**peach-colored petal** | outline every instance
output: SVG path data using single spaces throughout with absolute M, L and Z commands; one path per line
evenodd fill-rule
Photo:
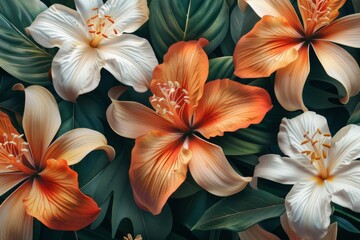
M 245 12 L 247 8 L 247 2 L 244 0 L 238 0 L 238 5 L 242 12 Z
M 25 208 L 23 203 L 23 199 L 27 197 L 30 191 L 31 187 L 31 181 L 26 181 L 16 190 L 1 204 L 0 209 L 0 239 L 5 240 L 33 240 L 33 217 L 26 214 Z
M 235 171 L 227 160 L 221 148 L 218 146 L 203 140 L 194 135 L 189 140 L 189 147 L 192 153 L 192 158 L 189 163 L 189 167 L 191 174 L 196 182 L 203 188 L 214 195 L 222 196 L 226 196 L 234 194 L 240 191 L 251 181 L 251 177 L 242 177 Z
M 115 150 L 111 146 L 107 145 L 107 141 L 104 135 L 96 131 L 90 129 L 82 128 L 78 128 L 67 132 L 61 136 L 54 142 L 53 142 L 44 156 L 43 160 L 44 164 L 47 159 L 63 159 L 67 161 L 68 165 L 72 165 L 77 163 L 81 161 L 87 154 L 94 150 L 104 150 L 107 154 L 110 160 L 114 159 L 115 154 Z
M 199 105 L 194 114 L 194 126 L 193 128 L 207 138 L 223 135 L 225 131 L 234 131 L 241 128 L 245 128 L 252 124 L 257 124 L 261 122 L 267 112 L 272 108 L 270 96 L 264 89 L 257 87 L 249 86 L 227 79 L 210 81 L 205 85 L 203 98 L 200 98 Z
M 25 174 L 20 172 L 21 173 L 0 173 L 0 196 L 2 196 L 4 194 L 12 188 L 24 180 L 29 177 L 29 176 Z
M 250 32 L 240 39 L 236 46 L 234 54 L 235 75 L 242 78 L 267 77 L 275 71 L 286 66 L 297 59 L 298 55 L 298 50 L 301 45 L 301 35 L 295 31 L 285 17 L 278 17 L 264 16 L 254 27 Z
M 141 104 L 136 102 L 124 101 L 120 101 L 116 100 L 122 93 L 125 89 L 121 86 L 110 89 L 109 93 L 112 103 L 107 110 L 106 114 L 110 127 L 118 134 L 125 137 L 132 138 L 136 138 L 141 136 L 153 130 L 158 130 L 168 132 L 174 132 L 176 128 L 172 123 L 155 113 L 155 111 Z
M 339 14 L 339 10 L 346 1 L 347 0 L 331 0 L 321 1 L 315 0 L 317 1 L 309 0 L 298 0 L 298 4 L 302 18 L 303 19 L 306 36 L 310 37 L 316 31 L 322 27 L 325 26 L 334 20 Z
M 260 17 L 264 17 L 266 15 L 277 17 L 282 16 L 287 19 L 292 27 L 300 33 L 302 33 L 303 32 L 303 28 L 294 8 L 289 0 L 245 0 Z
M 327 74 L 338 81 L 342 84 L 346 91 L 346 95 L 341 100 L 342 103 L 347 103 L 350 97 L 355 95 L 359 93 L 360 89 L 360 83 L 359 79 L 360 73 L 360 69 L 358 64 L 354 58 L 346 51 L 342 48 L 330 42 L 324 41 L 312 41 L 312 45 L 314 49 L 316 54 L 325 70 Z
M 185 180 L 187 171 L 187 164 L 191 157 L 191 152 L 184 147 L 184 137 L 180 134 L 173 134 L 157 132 L 153 131 L 144 136 L 137 138 L 132 152 L 132 156 L 129 174 L 135 200 L 139 206 L 155 215 L 160 213 L 167 200 L 170 196 L 181 184 Z
M 80 192 L 78 186 L 77 173 L 68 167 L 66 160 L 57 160 L 51 159 L 47 161 L 46 168 L 34 179 L 32 188 L 30 194 L 24 201 L 27 214 L 31 215 L 39 220 L 49 228 L 57 230 L 74 231 L 85 227 L 95 220 L 98 215 L 100 210 L 94 200 Z
M 238 233 L 240 240 L 280 240 L 280 238 L 279 238 L 273 234 L 267 231 L 262 228 L 257 224 L 254 225 L 244 231 Z
M 61 120 L 58 106 L 54 97 L 48 90 L 43 87 L 34 85 L 26 88 L 22 84 L 17 84 L 12 88 L 15 90 L 21 90 L 25 91 L 25 103 L 23 121 L 23 127 L 27 140 L 29 144 L 35 165 L 39 166 L 42 158 L 60 126 Z
M 277 98 L 279 102 L 286 110 L 291 111 L 301 109 L 305 112 L 307 109 L 304 104 L 302 96 L 303 89 L 308 76 L 310 71 L 309 50 L 309 46 L 303 46 L 299 51 L 299 56 L 297 60 L 291 63 L 287 66 L 283 68 L 278 70 L 276 74 L 274 90 Z
M 289 240 L 301 240 L 301 238 L 291 229 L 287 216 L 286 212 L 282 215 L 281 215 L 280 219 L 283 230 L 284 230 L 289 238 Z
M 335 222 L 331 224 L 328 228 L 328 231 L 327 235 L 321 240 L 336 240 L 337 238 L 338 225 L 337 222 Z
M 208 58 L 202 47 L 209 42 L 205 39 L 200 39 L 199 41 L 179 42 L 172 45 L 164 57 L 164 62 L 155 68 L 153 74 L 153 79 L 150 86 L 151 91 L 155 96 L 150 99 L 152 106 L 159 111 L 159 113 L 185 130 L 189 124 L 191 116 L 198 104 L 199 99 L 202 97 L 204 85 L 208 75 L 209 67 Z
M 360 35 L 360 13 L 354 14 L 343 17 L 337 20 L 326 26 L 320 30 L 318 32 L 314 38 L 315 39 L 331 41 L 340 44 L 352 47 L 360 48 L 360 43 L 359 39 Z

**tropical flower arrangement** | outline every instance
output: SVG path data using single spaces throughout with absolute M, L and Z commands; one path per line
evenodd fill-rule
M 360 59 L 360 2 L 356 0 L 80 0 L 9 0 L 0 2 L 0 240 L 133 240 L 194 240 L 257 240 L 266 239 L 316 240 L 357 239 L 360 235 Z

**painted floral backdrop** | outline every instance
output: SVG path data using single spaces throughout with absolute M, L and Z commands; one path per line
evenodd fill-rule
M 104 3 L 100 0 L 9 0 L 0 2 L 0 196 L 0 240 L 40 239 L 65 240 L 150 239 L 212 239 L 357 239 L 360 235 L 360 164 L 360 71 L 359 67 L 360 29 L 360 1 L 353 0 L 108 0 Z

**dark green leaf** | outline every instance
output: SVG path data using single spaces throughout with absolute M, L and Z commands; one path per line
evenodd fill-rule
M 353 5 L 355 12 L 355 13 L 359 13 L 360 11 L 360 1 L 358 0 L 352 0 Z
M 260 19 L 257 15 L 252 9 L 251 7 L 247 7 L 245 12 L 241 11 L 239 7 L 235 7 L 232 11 L 231 13 L 230 20 L 230 30 L 232 38 L 235 43 L 237 43 L 241 37 L 250 31 L 253 27 Z
M 339 226 L 347 231 L 352 232 L 358 234 L 360 234 L 360 230 L 353 225 L 352 223 L 345 219 L 341 217 L 334 215 L 333 214 L 332 219 L 337 222 L 338 222 Z
M 280 216 L 285 210 L 283 199 L 269 193 L 261 190 L 246 189 L 235 195 L 222 199 L 212 207 L 208 209 L 192 229 L 206 230 L 217 229 L 227 229 L 233 231 L 243 231 L 253 225 L 263 220 Z
M 234 70 L 233 60 L 232 56 L 225 56 L 227 57 L 222 57 L 210 59 L 209 62 L 209 70 L 208 81 L 210 80 L 223 79 L 225 78 L 234 79 L 234 74 L 233 76 Z
M 117 238 L 113 238 L 111 237 L 111 233 L 107 231 L 103 228 L 100 227 L 95 230 L 97 231 L 85 228 L 77 232 L 76 232 L 78 239 L 79 240 L 117 240 Z
M 360 125 L 360 103 L 358 103 L 354 111 L 350 117 L 349 121 L 348 119 L 348 124 L 356 124 Z

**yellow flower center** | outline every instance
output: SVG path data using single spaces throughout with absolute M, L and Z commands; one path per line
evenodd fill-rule
M 181 112 L 186 104 L 190 104 L 190 99 L 188 91 L 180 86 L 180 84 L 176 81 L 172 82 L 171 80 L 166 83 L 156 83 L 159 88 L 162 96 L 157 96 L 154 94 L 150 99 L 151 103 L 156 103 L 155 109 L 158 114 L 175 116 L 179 112 Z
M 92 41 L 90 42 L 90 46 L 94 48 L 99 44 L 101 40 L 105 38 L 110 38 L 107 34 L 109 30 L 115 22 L 110 15 L 106 15 L 102 18 L 98 13 L 98 8 L 94 8 L 91 10 L 96 11 L 96 14 L 90 18 L 86 20 L 87 26 L 89 29 L 89 33 L 91 33 L 92 37 Z M 112 30 L 116 36 L 118 33 L 117 31 L 114 27 Z
M 22 163 L 23 157 L 24 155 L 29 153 L 28 143 L 22 140 L 23 134 L 19 135 L 15 134 L 16 133 L 11 133 L 11 140 L 8 135 L 9 134 L 3 133 L 1 137 L 0 138 L 0 156 L 2 159 L 2 161 L 5 161 L 9 164 L 4 168 L 9 169 L 10 169 L 14 167 L 14 163 Z
M 329 15 L 332 11 L 332 10 L 329 6 L 330 1 L 328 0 L 306 0 L 300 5 L 300 9 L 301 8 L 307 12 L 308 17 L 306 20 L 310 22 L 313 22 L 320 25 L 327 24 L 330 22 Z
M 301 152 L 301 153 L 309 159 L 311 163 L 312 164 L 316 167 L 319 172 L 319 177 L 323 180 L 328 179 L 329 175 L 327 168 L 325 164 L 325 160 L 327 159 L 328 154 L 328 150 L 331 148 L 330 141 L 331 134 L 327 133 L 322 133 L 319 128 L 317 131 L 310 136 L 308 131 L 303 135 L 304 139 L 301 143 L 301 145 L 305 145 L 308 149 Z

